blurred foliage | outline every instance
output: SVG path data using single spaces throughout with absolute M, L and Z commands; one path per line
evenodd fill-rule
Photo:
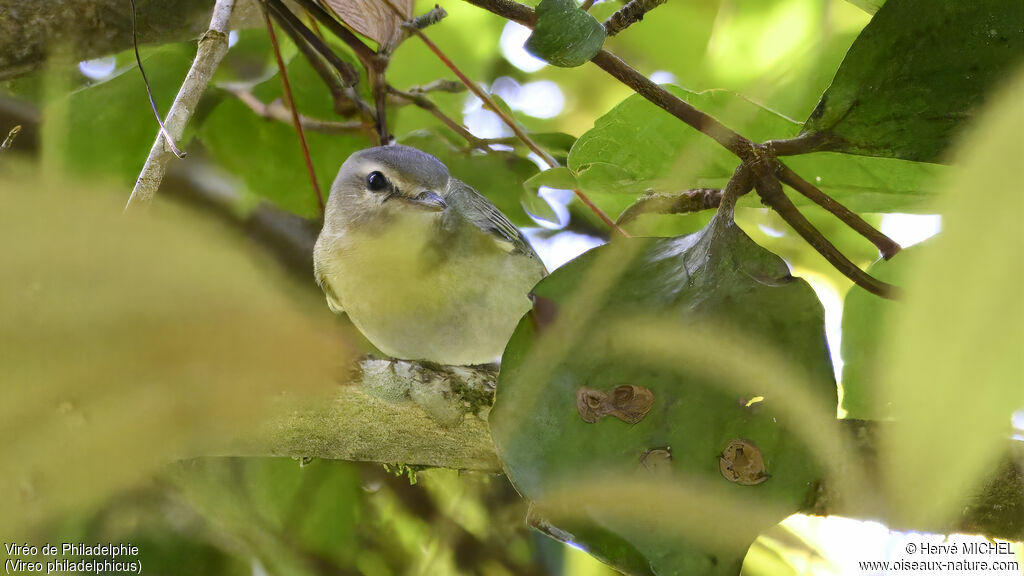
M 8 541 L 131 541 L 152 573 L 225 574 L 525 574 L 606 575 L 613 571 L 584 554 L 525 529 L 526 504 L 503 478 L 435 470 L 418 473 L 416 485 L 375 465 L 266 459 L 199 459 L 166 465 L 245 429 L 263 413 L 265 397 L 282 391 L 315 394 L 336 376 L 355 337 L 336 332 L 308 273 L 299 284 L 282 276 L 263 248 L 170 202 L 160 202 L 145 220 L 123 220 L 118 213 L 157 132 L 133 54 L 114 55 L 115 73 L 96 81 L 56 62 L 44 72 L 0 83 L 0 102 L 28 102 L 42 112 L 40 163 L 27 169 L 20 145 L 0 157 L 0 380 L 6 394 L 0 476 L 9 500 L 0 528 Z M 1007 77 L 1022 48 L 1018 0 L 920 2 L 912 0 L 699 0 L 668 2 L 603 45 L 678 95 L 753 139 L 788 138 L 805 128 L 843 135 L 850 151 L 886 157 L 823 153 L 785 159 L 789 166 L 877 225 L 885 212 L 942 213 L 944 234 L 870 270 L 907 286 L 905 306 L 850 290 L 843 327 L 845 406 L 851 417 L 899 417 L 880 456 L 889 474 L 884 494 L 905 523 L 935 524 L 957 508 L 1003 447 L 1013 409 L 1021 405 L 1020 256 L 1022 84 L 1017 81 L 951 157 L 943 152 Z M 619 323 L 600 315 L 590 336 L 631 356 L 632 365 L 576 349 L 571 337 L 541 349 L 576 370 L 537 394 L 563 394 L 524 417 L 496 408 L 495 429 L 507 452 L 555 454 L 541 467 L 507 456 L 512 478 L 525 494 L 560 501 L 538 525 L 642 572 L 654 566 L 695 566 L 720 554 L 722 570 L 775 575 L 830 568 L 806 526 L 770 529 L 742 556 L 755 534 L 796 509 L 814 481 L 850 454 L 831 427 L 832 379 L 822 340 L 823 311 L 805 283 L 788 280 L 790 270 L 838 302 L 850 283 L 752 196 L 741 199 L 731 243 L 714 255 L 726 277 L 700 287 L 701 272 L 678 300 L 655 288 L 660 278 L 612 246 L 578 260 L 541 285 L 578 306 L 560 318 L 588 327 L 591 316 L 643 300 L 643 321 Z M 483 85 L 564 167 L 541 171 L 522 144 L 468 93 L 426 92 L 441 112 L 493 141 L 496 152 L 483 155 L 427 110 L 395 101 L 388 112 L 397 141 L 429 150 L 522 226 L 560 219 L 539 191 L 580 187 L 613 218 L 649 189 L 671 192 L 724 184 L 737 161 L 710 141 L 642 99 L 593 65 L 562 68 L 524 59 L 526 32 L 462 1 L 444 4 L 450 16 L 426 32 L 472 80 Z M 227 186 L 235 212 L 266 202 L 309 220 L 319 216 L 294 129 L 258 116 L 231 92 L 243 89 L 267 105 L 283 97 L 265 30 L 242 30 L 185 133 L 189 160 L 173 167 L 216 192 Z M 688 398 L 632 427 L 616 420 L 584 425 L 564 390 L 583 373 L 596 383 L 647 382 L 656 396 Z M 341 122 L 327 89 L 293 44 L 279 34 L 298 109 L 310 119 Z M 717 489 L 722 440 L 742 435 L 757 443 L 773 476 L 764 484 Z M 166 113 L 195 52 L 195 42 L 142 48 L 157 105 Z M 392 86 L 406 91 L 453 75 L 423 43 L 412 37 L 396 49 L 386 75 Z M 354 130 L 342 133 L 307 132 L 319 184 L 325 192 L 346 155 L 371 143 L 366 133 Z M 863 268 L 878 258 L 874 248 L 828 214 L 794 196 L 809 220 Z M 712 484 L 632 475 L 636 448 L 671 446 L 675 463 Z M 645 216 L 628 225 L 634 235 L 670 237 L 714 228 L 709 213 Z M 690 313 L 713 304 L 739 332 L 753 332 L 763 340 L 692 326 Z M 553 471 L 579 475 L 596 458 L 628 477 L 591 475 L 567 488 L 552 483 Z M 567 206 L 572 230 L 605 235 L 603 224 L 574 198 Z M 692 239 L 634 240 L 641 252 L 687 245 Z M 794 335 L 782 359 L 762 338 Z M 589 11 L 600 22 L 622 5 L 602 0 Z M 531 326 L 524 324 L 507 361 L 517 362 Z M 344 60 L 359 66 L 354 54 L 337 39 L 326 40 Z M 637 512 L 654 510 L 649 525 L 637 526 Z M 682 327 L 663 311 L 686 309 Z M 680 385 L 682 375 L 720 388 Z M 559 418 L 536 423 L 537 415 L 557 408 Z M 600 259 L 597 278 L 578 272 Z M 769 399 L 740 407 L 738 396 Z M 427 12 L 434 2 L 418 1 L 414 13 Z M 668 537 L 688 543 L 670 550 Z

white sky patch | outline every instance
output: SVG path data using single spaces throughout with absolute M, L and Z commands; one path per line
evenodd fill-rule
M 228 37 L 228 44 L 229 48 L 234 46 L 238 42 L 239 38 L 239 32 L 236 30 L 230 30 Z
M 527 158 L 531 161 L 542 171 L 552 168 L 543 158 L 534 152 L 531 151 L 528 155 Z
M 671 72 L 663 70 L 657 70 L 650 74 L 649 79 L 657 84 L 677 84 L 677 77 Z
M 570 215 L 568 205 L 575 193 L 571 190 L 565 190 L 552 188 L 545 186 L 541 186 L 538 191 L 538 196 L 548 204 L 557 217 L 557 222 L 549 222 L 543 219 L 539 219 L 535 218 L 535 221 L 543 227 L 549 229 L 562 229 L 568 225 L 570 219 Z
M 500 40 L 500 46 L 503 55 L 510 63 L 521 70 L 528 72 L 534 72 L 543 68 L 548 64 L 530 54 L 524 49 L 524 44 L 531 33 L 530 29 L 514 22 L 508 22 L 504 28 Z
M 941 231 L 941 215 L 925 215 L 892 213 L 883 215 L 880 227 L 881 231 L 905 248 L 928 239 Z
M 561 232 L 549 237 L 542 236 L 547 231 L 542 228 L 523 228 L 523 232 L 549 271 L 553 271 L 559 267 L 591 249 L 606 243 L 601 239 L 596 237 L 568 231 Z
M 564 93 L 555 82 L 548 80 L 541 80 L 522 85 L 518 95 L 518 108 L 526 114 L 534 117 L 543 119 L 555 117 L 563 110 L 565 103 Z
M 79 69 L 82 74 L 91 79 L 96 80 L 101 80 L 106 78 L 113 74 L 116 68 L 116 59 L 113 55 L 108 57 L 83 61 L 79 63 Z
M 479 138 L 499 138 L 512 135 L 512 131 L 508 128 L 497 114 L 489 110 L 479 108 L 464 114 L 464 122 L 467 129 L 475 136 Z
M 1013 436 L 1013 440 L 1024 441 L 1024 410 L 1019 410 L 1012 415 L 1012 424 L 1016 431 L 1016 432 Z
M 491 87 L 491 93 L 501 98 L 511 109 L 521 111 L 528 115 L 538 118 L 551 118 L 556 116 L 564 109 L 565 101 L 564 95 L 557 83 L 549 80 L 541 80 L 520 85 L 515 79 L 505 76 L 495 79 Z M 476 100 L 476 106 L 481 104 Z
M 841 356 L 843 301 L 836 289 L 828 281 L 805 270 L 801 270 L 798 275 L 808 282 L 822 303 L 825 313 L 825 327 L 828 347 L 834 370 L 836 380 L 841 381 L 844 362 Z

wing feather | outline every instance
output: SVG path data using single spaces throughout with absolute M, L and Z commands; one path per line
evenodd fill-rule
M 452 177 L 450 181 L 447 201 L 458 205 L 463 216 L 472 224 L 495 237 L 500 242 L 511 244 L 511 251 L 525 255 L 540 261 L 540 259 L 521 232 L 496 206 L 470 186 Z

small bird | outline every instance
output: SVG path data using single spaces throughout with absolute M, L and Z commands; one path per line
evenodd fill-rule
M 391 145 L 366 149 L 351 155 L 343 164 L 333 184 L 325 213 L 325 221 L 314 250 L 314 273 L 334 313 L 346 312 L 351 320 L 378 349 L 395 358 L 460 365 L 481 364 L 497 360 L 521 317 L 530 309 L 529 291 L 547 272 L 540 259 L 518 229 L 492 203 L 467 184 L 451 176 L 446 166 L 434 156 L 407 146 Z

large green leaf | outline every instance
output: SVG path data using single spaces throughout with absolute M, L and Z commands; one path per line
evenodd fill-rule
M 594 127 L 581 136 L 570 153 L 568 166 L 575 173 L 581 187 L 588 192 L 626 194 L 638 196 L 647 190 L 670 192 L 703 187 L 724 187 L 738 163 L 736 157 L 709 139 L 638 95 L 632 95 L 596 121 Z M 885 158 L 871 158 L 832 153 L 818 153 L 785 159 L 788 166 L 855 211 L 873 212 L 893 211 L 912 212 L 926 209 L 923 204 L 933 195 L 928 185 L 941 168 L 936 165 Z M 694 93 L 677 87 L 669 87 L 670 91 L 702 110 L 711 114 L 735 130 L 756 141 L 792 137 L 800 130 L 798 123 L 731 92 L 717 90 Z M 798 204 L 807 203 L 801 197 L 793 197 Z M 744 202 L 756 203 L 752 197 Z
M 138 176 L 159 129 L 147 96 L 145 86 L 137 66 L 131 65 L 104 81 L 71 93 L 67 98 L 53 101 L 43 115 L 45 123 L 44 134 L 54 137 L 43 142 L 53 152 L 59 153 L 68 167 L 83 174 L 110 177 L 122 183 L 131 183 Z M 196 50 L 194 42 L 161 46 L 145 53 L 144 63 L 154 97 L 162 115 L 167 113 L 188 71 Z M 178 142 L 184 150 L 187 142 Z
M 986 94 L 1024 59 L 1024 3 L 1016 0 L 890 0 L 883 5 L 852 46 L 830 86 L 805 124 L 802 132 L 822 135 L 829 149 L 851 153 L 930 162 L 938 161 L 960 127 L 984 103 Z
M 756 245 L 734 224 L 718 217 L 696 235 L 672 238 L 632 238 L 594 249 L 551 274 L 535 288 L 536 306 L 521 322 L 505 351 L 496 400 L 489 421 L 497 450 L 510 478 L 522 494 L 539 505 L 539 526 L 559 539 L 570 540 L 617 567 L 638 574 L 737 574 L 747 548 L 759 532 L 797 510 L 821 476 L 819 465 L 796 429 L 819 418 L 821 435 L 833 421 L 836 392 L 824 337 L 822 308 L 808 284 L 791 276 L 784 261 Z M 585 421 L 578 401 L 585 387 L 609 393 L 624 384 L 649 389 L 654 398 L 646 415 L 629 423 L 610 416 L 596 422 Z M 749 344 L 728 361 L 754 367 L 754 378 L 729 376 L 730 368 L 709 366 L 693 358 L 704 353 L 648 324 L 655 316 L 681 334 L 696 333 L 716 344 L 736 346 L 737 338 L 717 338 L 719 328 Z M 761 451 L 769 477 L 754 485 L 733 484 L 722 475 L 720 456 L 738 438 L 754 444 Z M 762 354 L 777 354 L 807 371 L 811 385 L 791 394 L 779 394 L 757 363 Z M 566 496 L 575 502 L 575 514 L 548 516 L 549 504 Z M 811 397 L 806 418 L 795 418 L 786 408 L 803 403 L 796 396 Z M 715 529 L 709 530 L 682 508 L 715 516 Z
M 591 59 L 600 51 L 606 35 L 604 27 L 591 15 L 580 8 L 574 0 L 542 0 L 537 7 L 537 25 L 525 45 L 526 50 L 535 56 L 559 67 L 572 67 L 579 66 Z

